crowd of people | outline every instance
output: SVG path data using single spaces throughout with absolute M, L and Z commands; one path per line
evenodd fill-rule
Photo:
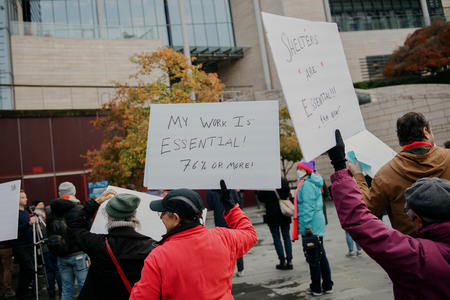
M 64 182 L 59 185 L 59 197 L 46 207 L 42 201 L 35 201 L 31 210 L 27 209 L 28 200 L 25 191 L 20 191 L 18 230 L 18 239 L 0 242 L 0 262 L 1 290 L 3 297 L 23 299 L 33 296 L 35 283 L 36 234 L 38 230 L 46 242 L 38 245 L 46 272 L 49 297 L 59 293 L 62 300 L 72 299 L 77 286 L 79 299 L 232 299 L 232 278 L 237 264 L 237 275 L 242 277 L 244 268 L 243 257 L 257 241 L 256 230 L 241 208 L 242 198 L 240 191 L 229 190 L 222 179 L 220 189 L 208 191 L 207 204 L 214 213 L 215 228 L 207 229 L 202 218 L 203 200 L 195 191 L 180 188 L 169 192 L 160 200 L 151 201 L 149 209 L 158 213 L 167 231 L 158 242 L 135 231 L 140 225 L 135 213 L 140 203 L 139 197 L 108 190 L 95 199 L 90 199 L 82 206 L 76 196 L 76 188 L 71 182 Z M 348 245 L 348 256 L 354 256 L 354 242 L 359 256 L 363 250 L 386 271 L 393 283 L 395 299 L 448 299 L 450 292 L 448 283 L 450 273 L 450 150 L 435 145 L 431 125 L 421 113 L 410 112 L 397 119 L 396 129 L 401 151 L 377 172 L 369 184 L 359 165 L 347 162 L 345 148 L 340 132 L 336 130 L 336 146 L 327 152 L 335 172 L 331 177 L 331 193 Z M 303 251 L 310 270 L 310 284 L 307 292 L 314 296 L 333 293 L 332 262 L 328 261 L 324 245 L 326 218 L 324 199 L 328 190 L 323 177 L 318 172 L 314 161 L 302 161 L 297 164 L 298 178 L 296 190 L 292 198 L 287 178 L 281 178 L 281 188 L 273 191 L 257 191 L 256 196 L 266 209 L 264 221 L 269 226 L 279 263 L 274 267 L 281 271 L 294 269 L 291 241 L 301 238 Z M 97 213 L 107 215 L 107 234 L 90 233 L 91 222 Z M 18 285 L 14 292 L 11 281 L 13 255 L 19 266 Z M 384 213 L 388 215 L 392 229 L 381 220 Z M 292 210 L 282 207 L 285 200 L 292 201 Z M 108 201 L 103 211 L 98 212 L 100 206 L 104 201 Z

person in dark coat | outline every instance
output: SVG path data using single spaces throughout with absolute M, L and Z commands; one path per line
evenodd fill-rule
M 78 299 L 128 299 L 130 296 L 108 252 L 105 241 L 107 239 L 112 251 L 124 273 L 131 287 L 139 280 L 144 261 L 147 256 L 154 247 L 154 240 L 135 231 L 136 226 L 140 223 L 135 216 L 140 200 L 137 196 L 129 194 L 118 194 L 114 191 L 107 190 L 95 200 L 89 199 L 74 221 L 70 225 L 80 248 L 90 257 L 91 265 L 84 285 Z M 95 234 L 90 232 L 90 221 L 96 213 L 101 203 L 109 199 L 104 211 L 108 217 L 108 234 Z
M 281 213 L 278 197 L 274 191 L 258 191 L 257 195 L 260 201 L 266 205 L 266 214 L 263 221 L 268 225 L 272 235 L 275 247 L 280 263 L 276 265 L 276 268 L 282 270 L 288 270 L 293 269 L 292 260 L 292 246 L 290 236 L 290 229 L 291 217 L 286 216 Z M 281 199 L 289 199 L 290 191 L 288 182 L 286 178 L 282 177 L 281 180 L 281 189 L 278 189 L 277 191 Z M 284 244 L 284 250 L 280 236 L 280 231 Z

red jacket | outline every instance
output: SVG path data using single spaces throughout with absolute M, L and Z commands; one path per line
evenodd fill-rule
M 156 247 L 148 256 L 145 261 L 140 280 L 134 286 L 131 293 L 130 300 L 173 299 L 194 299 L 198 300 L 227 299 L 233 299 L 231 292 L 233 275 L 237 258 L 242 257 L 257 242 L 257 236 L 253 226 L 237 204 L 225 217 L 227 223 L 232 229 L 220 227 L 209 229 L 202 225 L 180 232 L 168 237 L 163 244 Z
M 366 252 L 372 258 L 387 272 L 393 283 L 394 295 L 396 299 L 425 299 L 429 300 L 448 299 L 450 295 L 450 221 L 431 224 L 422 228 L 411 236 L 402 233 L 394 229 L 389 228 L 371 213 L 363 201 L 363 197 L 355 181 L 346 168 L 335 173 L 331 176 L 332 186 L 332 193 L 339 219 L 344 230 L 348 232 L 351 236 Z

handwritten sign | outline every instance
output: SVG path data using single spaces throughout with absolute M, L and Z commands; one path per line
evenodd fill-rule
M 12 240 L 17 238 L 18 226 L 19 202 L 20 196 L 21 180 L 17 180 L 0 184 L 0 197 L 1 205 L 2 209 L 0 209 L 0 241 Z
M 335 145 L 335 129 L 340 129 L 344 139 L 349 137 L 365 129 L 357 98 L 352 83 L 336 24 L 332 23 L 316 22 L 262 13 L 266 33 L 283 91 L 304 158 L 308 161 L 315 158 Z
M 374 135 L 370 131 L 364 130 L 359 133 L 345 140 L 346 151 L 353 151 L 356 157 L 359 161 L 364 163 L 371 168 L 363 170 L 368 175 L 373 178 L 380 168 L 392 159 L 397 153 L 391 148 L 380 140 Z
M 224 179 L 228 187 L 232 189 L 274 189 L 280 187 L 280 167 L 278 105 L 278 101 L 257 101 L 252 102 L 177 104 L 156 104 L 151 106 L 144 182 L 144 186 L 153 189 L 172 189 L 182 187 L 196 189 L 218 189 L 220 179 Z
M 148 236 L 157 241 L 160 240 L 162 235 L 166 233 L 166 229 L 157 213 L 149 209 L 149 206 L 151 201 L 163 199 L 160 197 L 136 191 L 108 185 L 107 190 L 113 190 L 120 194 L 121 193 L 125 193 L 134 195 L 140 198 L 141 201 L 136 211 L 136 218 L 140 221 L 140 226 L 135 230 L 144 235 Z M 109 200 L 102 203 L 92 225 L 91 230 L 92 233 L 107 234 L 107 215 L 104 211 L 104 208 Z M 203 212 L 203 220 L 206 220 L 206 208 Z

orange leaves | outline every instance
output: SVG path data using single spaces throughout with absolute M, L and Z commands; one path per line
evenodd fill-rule
M 403 46 L 396 50 L 387 61 L 383 74 L 387 77 L 396 77 L 413 75 L 427 73 L 429 72 L 434 73 L 446 69 L 450 66 L 450 22 L 445 22 L 441 18 L 429 26 L 417 30 L 408 37 Z
M 201 70 L 200 66 L 188 65 L 186 56 L 169 48 L 163 48 L 158 51 L 151 53 L 144 53 L 135 55 L 129 59 L 138 65 L 138 71 L 129 77 L 137 80 L 138 84 L 134 86 L 116 83 L 116 93 L 111 101 L 104 104 L 100 115 L 93 123 L 95 127 L 103 129 L 105 137 L 100 149 L 95 151 L 89 151 L 86 156 L 87 160 L 87 166 L 92 169 L 91 176 L 93 180 L 109 180 L 114 184 L 124 186 L 129 183 L 134 183 L 138 188 L 142 187 L 146 153 L 150 103 L 180 103 L 191 102 L 190 96 L 193 91 L 198 102 L 215 102 L 219 100 L 222 94 L 224 87 L 215 73 L 208 74 Z

